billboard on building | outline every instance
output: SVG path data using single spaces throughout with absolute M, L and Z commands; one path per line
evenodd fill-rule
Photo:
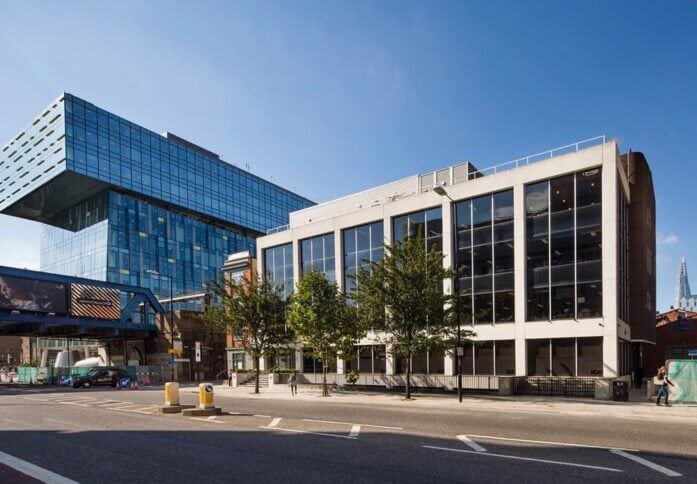
M 70 297 L 70 315 L 80 317 L 88 317 L 98 319 L 115 320 L 120 319 L 120 290 L 95 286 L 78 284 L 71 284 Z
M 66 286 L 63 284 L 6 276 L 0 277 L 0 309 L 39 312 L 52 312 L 58 314 L 65 314 L 67 310 L 67 301 Z

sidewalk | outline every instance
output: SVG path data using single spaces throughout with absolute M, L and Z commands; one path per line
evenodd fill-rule
M 670 407 L 661 406 L 657 407 L 654 402 L 648 400 L 623 402 L 604 401 L 587 398 L 549 397 L 526 396 L 520 395 L 510 396 L 463 394 L 463 402 L 459 403 L 456 394 L 414 394 L 412 400 L 405 401 L 402 393 L 372 392 L 358 392 L 332 389 L 329 397 L 321 397 L 321 387 L 314 385 L 298 385 L 298 395 L 292 396 L 286 384 L 260 389 L 261 394 L 254 394 L 252 388 L 246 387 L 231 388 L 223 385 L 214 385 L 216 396 L 232 398 L 239 397 L 250 399 L 338 404 L 419 408 L 437 408 L 449 411 L 463 410 L 481 412 L 570 415 L 605 418 L 609 416 L 620 418 L 644 420 L 678 420 L 697 425 L 697 404 L 676 404 Z

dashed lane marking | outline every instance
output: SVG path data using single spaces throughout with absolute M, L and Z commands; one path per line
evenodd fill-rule
M 610 452 L 643 465 L 652 469 L 659 472 L 671 477 L 679 477 L 683 475 L 665 467 L 654 463 L 636 455 L 631 454 L 619 449 L 610 449 Z
M 349 434 L 349 437 L 357 438 L 359 434 L 361 427 L 362 426 L 357 425 L 353 425 Z
M 616 449 L 631 452 L 639 452 L 635 449 L 617 448 L 612 447 L 591 445 L 570 443 L 546 441 L 512 438 L 493 436 L 482 435 L 466 434 L 472 438 L 477 438 L 491 440 L 496 440 L 517 442 L 537 444 L 542 444 L 559 446 L 563 446 L 583 448 L 590 448 L 606 450 Z
M 274 430 L 279 431 L 314 435 L 326 437 L 338 438 L 352 440 L 357 440 L 357 438 L 350 436 L 333 434 L 316 432 L 300 430 L 292 429 L 277 427 L 262 426 L 259 428 L 270 430 Z
M 473 441 L 466 435 L 458 435 L 457 438 L 468 446 L 474 450 L 478 452 L 487 452 L 487 449 Z
M 274 418 L 267 426 L 268 428 L 272 428 L 276 427 L 281 420 L 281 418 Z
M 271 416 L 269 415 L 264 415 L 256 414 L 252 416 L 256 417 L 267 418 L 271 418 Z M 242 414 L 239 412 L 230 412 L 228 413 L 235 414 Z
M 312 419 L 302 419 L 302 421 L 310 422 L 323 423 L 338 424 L 343 425 L 358 426 L 374 428 L 390 429 L 395 430 L 403 430 L 403 428 L 401 427 L 384 426 L 359 423 L 355 423 L 335 421 L 322 420 Z
M 622 470 L 608 467 L 588 465 L 569 462 L 532 458 L 490 453 L 486 452 L 480 452 L 472 450 L 457 449 L 433 446 L 421 446 L 425 448 L 436 450 L 477 455 L 485 457 L 490 457 L 524 461 L 536 462 L 548 464 L 599 470 L 622 473 Z

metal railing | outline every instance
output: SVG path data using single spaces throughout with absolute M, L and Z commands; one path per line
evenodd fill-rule
M 275 233 L 284 231 L 290 228 L 290 224 L 287 224 L 280 226 L 265 230 L 267 235 Z
M 529 377 L 518 377 L 514 378 L 513 389 L 513 394 L 547 396 L 594 397 L 596 379 L 591 377 Z
M 483 169 L 477 171 L 483 175 L 492 174 L 528 165 L 563 155 L 577 152 L 584 149 L 599 145 L 605 144 L 607 139 L 605 135 L 595 137 L 580 141 L 559 147 L 506 162 Z
M 349 384 L 345 374 L 327 373 L 327 384 L 345 387 L 382 387 L 386 389 L 395 388 L 403 388 L 406 384 L 406 374 L 391 375 L 366 373 L 359 374 L 355 384 Z M 410 384 L 412 388 L 423 388 L 438 389 L 450 391 L 457 388 L 457 375 L 431 375 L 417 373 L 411 375 Z M 463 389 L 473 391 L 498 391 L 498 377 L 491 375 L 463 375 L 462 380 Z M 303 373 L 298 375 L 301 383 L 318 384 L 322 382 L 322 373 Z

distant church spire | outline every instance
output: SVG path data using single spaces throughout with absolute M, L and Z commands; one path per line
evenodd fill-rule
M 691 295 L 686 264 L 685 257 L 683 257 L 680 263 L 676 285 L 675 296 L 675 301 L 674 308 L 681 308 L 681 302 L 683 298 L 689 298 Z

